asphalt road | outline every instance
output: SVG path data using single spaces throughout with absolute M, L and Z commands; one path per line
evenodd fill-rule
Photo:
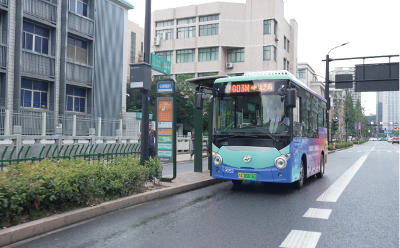
M 376 141 L 352 147 L 353 148 L 329 154 L 324 179 L 309 178 L 301 190 L 294 189 L 288 184 L 269 184 L 246 182 L 239 187 L 234 187 L 230 181 L 122 210 L 44 235 L 21 244 L 17 247 L 205 247 L 332 247 L 336 248 L 349 247 L 399 247 L 399 145 Z M 310 211 L 316 218 L 302 217 Z M 329 199 L 329 201 L 321 201 L 316 199 Z

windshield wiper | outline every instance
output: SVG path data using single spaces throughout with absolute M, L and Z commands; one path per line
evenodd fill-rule
M 255 128 L 260 131 L 267 135 L 271 138 L 276 142 L 278 142 L 278 140 L 274 137 L 263 130 L 267 130 L 265 128 L 261 128 L 256 126 L 249 126 L 247 127 L 251 127 Z
M 228 135 L 230 136 L 221 137 L 223 138 L 218 138 L 216 139 L 217 141 L 229 138 L 236 137 L 247 137 L 245 138 L 250 137 L 258 137 L 254 135 Z

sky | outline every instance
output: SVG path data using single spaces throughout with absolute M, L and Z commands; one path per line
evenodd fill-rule
M 295 19 L 298 24 L 298 62 L 307 62 L 314 70 L 317 75 L 325 76 L 325 62 L 322 61 L 331 49 L 344 43 L 351 42 L 345 46 L 334 49 L 329 54 L 330 58 L 344 58 L 368 56 L 399 55 L 400 49 L 400 36 L 398 15 L 400 7 L 400 0 L 381 0 L 377 2 L 361 0 L 284 0 L 284 16 L 286 20 Z M 169 8 L 215 2 L 211 0 L 175 0 L 171 1 L 159 0 L 152 0 L 152 11 Z M 145 0 L 126 0 L 131 2 L 135 9 L 129 11 L 128 19 L 144 27 L 145 9 Z M 376 114 L 376 92 L 362 92 L 362 105 L 365 109 L 365 114 Z M 330 62 L 330 68 L 339 67 L 353 67 L 357 64 L 363 64 L 362 59 L 357 60 L 335 61 Z M 365 64 L 382 63 L 389 63 L 389 58 L 365 59 Z M 219 2 L 230 2 L 245 3 L 245 0 L 232 0 Z M 399 57 L 391 59 L 391 62 L 400 62 Z M 320 81 L 325 80 L 320 77 Z

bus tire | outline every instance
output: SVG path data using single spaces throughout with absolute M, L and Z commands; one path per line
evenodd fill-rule
M 240 186 L 241 185 L 243 181 L 241 180 L 232 180 L 233 185 L 236 186 Z
M 301 161 L 300 174 L 300 178 L 299 180 L 294 182 L 294 184 L 293 184 L 295 188 L 300 189 L 303 187 L 304 181 L 304 177 L 305 179 L 304 174 L 305 174 L 304 165 L 303 158 Z
M 321 154 L 320 159 L 320 170 L 319 170 L 320 172 L 316 174 L 317 178 L 323 178 L 324 174 L 324 156 L 325 155 Z

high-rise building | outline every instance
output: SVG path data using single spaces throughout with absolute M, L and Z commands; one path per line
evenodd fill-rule
M 72 135 L 72 116 L 76 116 L 77 127 L 75 135 L 87 135 L 90 128 L 94 128 L 97 123 L 93 121 L 98 117 L 105 119 L 121 119 L 123 93 L 127 78 L 126 63 L 128 55 L 128 33 L 127 28 L 128 10 L 134 8 L 131 4 L 123 0 L 0 0 L 0 7 L 0 71 L 0 109 L 2 113 L 6 110 L 11 112 L 10 126 L 17 125 L 22 126 L 23 134 L 39 134 L 42 113 L 46 113 L 47 119 L 47 134 L 54 134 L 56 124 L 62 124 L 64 135 Z M 119 128 L 119 123 L 105 123 L 102 127 L 102 135 L 115 135 L 115 130 Z
M 171 61 L 171 73 L 175 76 L 179 74 L 189 74 L 194 77 L 200 77 L 210 75 L 242 75 L 246 72 L 273 70 L 287 70 L 295 75 L 297 68 L 297 48 L 298 24 L 293 18 L 289 22 L 284 19 L 284 4 L 282 0 L 248 0 L 244 3 L 214 2 L 196 5 L 159 10 L 152 12 L 152 53 Z M 157 77 L 162 73 L 152 72 Z
M 376 121 L 379 130 L 388 131 L 392 131 L 394 127 L 398 127 L 400 124 L 400 120 L 399 97 L 399 91 L 388 91 L 386 92 L 377 92 L 376 109 Z
M 355 67 L 335 67 L 335 69 L 329 72 L 329 80 L 334 81 L 335 81 L 335 76 L 341 74 L 352 74 L 353 76 L 353 81 L 355 78 Z M 353 88 L 349 88 L 348 91 L 349 92 L 351 93 L 353 101 L 353 107 L 355 107 L 358 99 L 361 103 L 361 92 L 355 92 L 355 83 L 353 83 Z M 335 84 L 334 83 L 329 85 L 330 88 L 335 88 Z

